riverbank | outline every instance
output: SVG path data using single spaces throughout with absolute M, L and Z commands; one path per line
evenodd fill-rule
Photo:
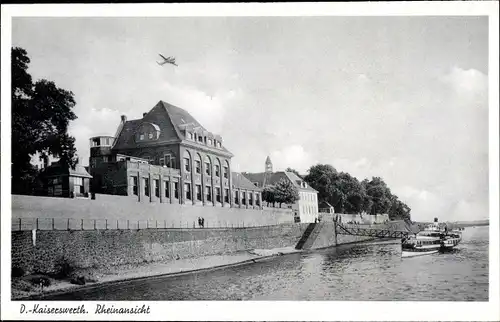
M 88 289 L 100 286 L 105 284 L 118 283 L 133 280 L 144 279 L 153 277 L 176 276 L 198 272 L 225 268 L 235 266 L 248 264 L 274 257 L 293 253 L 302 252 L 292 247 L 283 247 L 285 248 L 263 249 L 257 249 L 246 251 L 237 252 L 225 255 L 215 255 L 196 258 L 187 258 L 164 262 L 159 262 L 123 265 L 101 268 L 79 269 L 72 273 L 72 276 L 84 276 L 88 282 L 83 285 L 79 285 L 71 283 L 71 277 L 63 278 L 56 278 L 43 275 L 30 275 L 22 277 L 12 278 L 11 289 L 12 300 L 29 300 L 40 299 L 47 295 L 59 294 L 69 292 L 78 289 Z M 49 280 L 50 286 L 34 285 L 30 280 L 37 279 Z

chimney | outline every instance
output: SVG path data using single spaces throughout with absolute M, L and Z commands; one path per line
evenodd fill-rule
M 127 116 L 125 115 L 121 115 L 121 120 L 123 123 L 127 121 Z
M 148 114 L 147 113 L 148 112 L 143 113 L 143 117 L 144 117 Z

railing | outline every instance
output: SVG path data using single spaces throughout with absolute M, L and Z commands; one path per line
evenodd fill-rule
M 73 231 L 78 230 L 132 230 L 155 229 L 202 229 L 206 228 L 217 229 L 244 228 L 277 226 L 281 223 L 269 224 L 250 223 L 240 222 L 216 221 L 207 221 L 206 219 L 202 228 L 197 221 L 191 221 L 155 220 L 145 220 L 103 219 L 86 219 L 64 218 L 12 218 L 12 222 L 11 231 L 18 231 L 45 230 L 69 230 Z
M 374 237 L 381 238 L 399 238 L 408 237 L 409 233 L 408 231 L 404 231 L 396 230 L 399 226 L 393 224 L 385 225 L 385 228 L 370 228 L 365 226 L 353 224 L 344 224 L 336 223 L 336 233 L 339 234 L 349 235 L 364 236 Z

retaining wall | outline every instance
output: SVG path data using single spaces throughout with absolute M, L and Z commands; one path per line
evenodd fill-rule
M 289 224 L 280 226 L 234 229 L 220 229 L 158 230 L 154 229 L 138 230 L 70 231 L 37 231 L 34 245 L 32 231 L 12 232 L 12 267 L 21 267 L 27 272 L 35 272 L 52 273 L 57 271 L 57 264 L 66 261 L 76 268 L 103 267 L 118 265 L 159 261 L 223 254 L 252 249 L 268 249 L 295 246 L 308 224 Z

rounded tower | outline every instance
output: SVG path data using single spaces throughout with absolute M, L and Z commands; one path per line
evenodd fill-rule
M 111 136 L 98 136 L 90 138 L 90 151 L 89 166 L 91 169 L 97 167 L 100 163 L 113 161 L 112 158 L 112 154 L 111 149 L 113 145 L 115 138 Z

